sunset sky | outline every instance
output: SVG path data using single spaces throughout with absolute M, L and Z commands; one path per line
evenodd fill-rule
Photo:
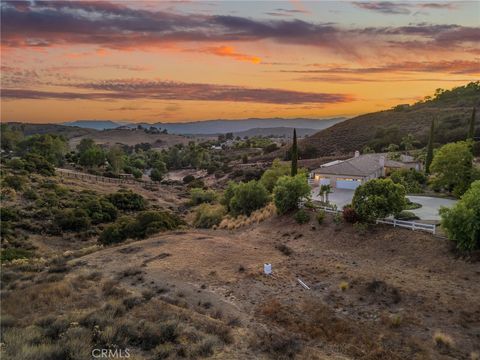
M 104 2 L 80 1 L 2 1 L 1 28 L 1 120 L 44 123 L 88 119 L 140 122 L 175 122 L 223 118 L 234 119 L 253 117 L 310 117 L 348 116 L 385 109 L 400 103 L 411 103 L 433 93 L 436 88 L 450 88 L 480 79 L 480 2 L 409 2 L 323 1 L 319 2 L 285 1 L 200 2 L 196 1 L 162 2 L 138 1 Z

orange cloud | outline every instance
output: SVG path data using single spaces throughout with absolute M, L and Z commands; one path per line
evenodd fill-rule
M 235 60 L 253 63 L 258 64 L 262 62 L 260 57 L 243 54 L 236 51 L 234 47 L 230 46 L 219 46 L 217 47 L 210 47 L 198 50 L 198 51 L 215 55 L 219 56 L 228 57 L 234 58 Z

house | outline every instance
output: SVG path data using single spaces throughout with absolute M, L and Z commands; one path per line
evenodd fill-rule
M 346 160 L 336 160 L 322 165 L 310 173 L 310 183 L 314 186 L 329 185 L 333 188 L 354 190 L 359 186 L 369 180 L 381 177 L 388 175 L 392 171 L 401 168 L 411 168 L 420 169 L 419 163 L 415 162 L 413 158 L 402 158 L 398 161 L 388 159 L 386 154 L 369 154 L 361 155 L 357 150 L 354 157 Z

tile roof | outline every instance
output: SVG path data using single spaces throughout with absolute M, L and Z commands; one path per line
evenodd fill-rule
M 380 157 L 383 155 L 373 154 L 366 154 L 346 160 L 340 163 L 326 167 L 316 169 L 314 172 L 316 173 L 328 175 L 340 175 L 363 176 L 368 176 L 374 173 L 382 168 L 380 164 Z

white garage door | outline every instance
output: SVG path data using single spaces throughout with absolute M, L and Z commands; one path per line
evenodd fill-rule
M 328 178 L 321 178 L 319 184 L 322 185 L 330 185 L 330 179 Z
M 336 183 L 336 187 L 340 189 L 349 189 L 353 190 L 357 188 L 357 187 L 361 185 L 361 181 L 359 180 L 352 179 L 350 180 L 337 180 Z

